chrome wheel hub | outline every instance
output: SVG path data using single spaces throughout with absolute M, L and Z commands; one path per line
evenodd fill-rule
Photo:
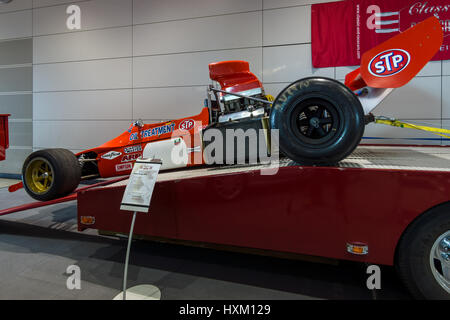
M 432 247 L 430 254 L 430 265 L 433 275 L 440 286 L 450 294 L 450 230 L 440 236 L 435 242 Z
M 319 128 L 320 122 L 320 121 L 317 117 L 313 117 L 310 121 L 310 125 L 315 128 Z

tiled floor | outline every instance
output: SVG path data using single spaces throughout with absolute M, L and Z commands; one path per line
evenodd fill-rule
M 128 279 L 129 285 L 149 284 L 157 286 L 161 291 L 161 299 L 372 299 L 372 293 L 366 287 L 367 274 L 365 265 L 344 262 L 337 266 L 227 252 L 142 241 L 133 242 Z M 112 299 L 121 291 L 123 266 L 127 241 L 99 236 L 94 231 L 76 232 L 76 202 L 70 202 L 0 217 L 0 299 Z M 377 292 L 377 299 L 409 299 L 409 296 L 397 278 L 392 267 L 382 267 L 382 290 Z M 23 190 L 11 194 L 5 189 L 0 189 L 0 210 L 32 201 Z M 66 284 L 68 277 L 66 270 L 72 264 L 81 268 L 81 290 L 68 290 Z

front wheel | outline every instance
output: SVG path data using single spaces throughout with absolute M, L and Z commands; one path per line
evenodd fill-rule
M 25 161 L 22 170 L 22 178 L 24 187 L 27 193 L 33 198 L 40 201 L 47 201 L 62 197 L 67 195 L 75 190 L 79 183 L 81 178 L 81 168 L 75 155 L 67 149 L 47 149 L 32 153 Z
M 299 164 L 308 165 L 333 165 L 348 156 L 358 145 L 364 132 L 364 113 L 360 101 L 349 88 L 337 81 L 326 78 L 306 78 L 293 83 L 283 90 L 278 96 L 274 102 L 270 116 L 271 129 L 279 129 L 279 141 L 280 151 Z

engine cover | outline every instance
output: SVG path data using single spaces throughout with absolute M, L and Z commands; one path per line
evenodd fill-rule
M 210 79 L 220 83 L 222 90 L 235 93 L 248 91 L 255 92 L 254 89 L 262 89 L 262 84 L 259 80 L 249 69 L 249 63 L 245 61 L 225 61 L 209 64 Z M 258 92 L 261 93 L 261 90 Z

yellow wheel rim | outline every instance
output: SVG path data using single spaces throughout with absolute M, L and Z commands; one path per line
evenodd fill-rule
M 53 168 L 47 160 L 43 158 L 35 158 L 29 163 L 26 169 L 25 174 L 25 181 L 27 186 L 33 193 L 38 194 L 42 194 L 46 193 L 50 189 L 53 184 Z

